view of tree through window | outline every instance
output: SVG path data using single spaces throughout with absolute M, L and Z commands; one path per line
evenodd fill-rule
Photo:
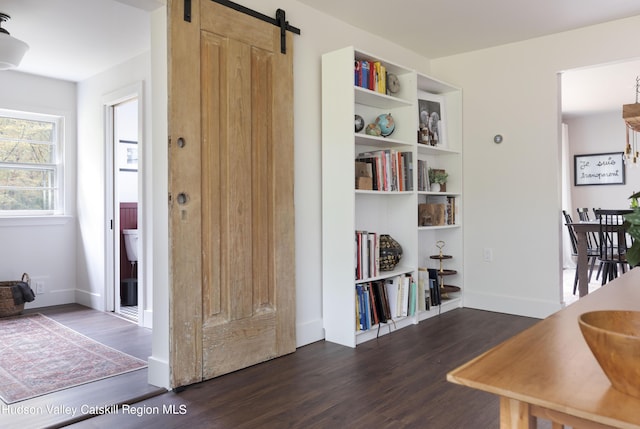
M 57 210 L 58 184 L 58 164 L 58 118 L 44 119 L 38 118 L 35 114 L 31 120 L 28 114 L 12 114 L 0 111 L 0 212 L 51 212 Z

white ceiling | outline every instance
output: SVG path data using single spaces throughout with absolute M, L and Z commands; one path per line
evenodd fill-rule
M 575 69 L 563 73 L 562 80 L 562 104 L 563 114 L 568 117 L 594 114 L 615 111 L 622 114 L 622 105 L 636 103 L 636 80 L 640 75 L 640 60 L 633 59 L 626 62 L 596 66 L 582 69 Z
M 303 3 L 367 31 L 383 37 L 429 58 L 436 58 L 528 39 L 640 14 L 640 2 L 636 0 L 540 0 L 533 2 L 510 0 L 398 0 L 297 0 Z M 0 10 L 13 18 L 3 26 L 14 36 L 28 43 L 30 48 L 18 70 L 30 73 L 74 81 L 80 81 L 147 51 L 149 47 L 149 12 L 160 6 L 165 0 L 0 0 Z M 568 113 L 587 113 L 591 110 L 608 110 L 635 101 L 635 79 L 640 73 L 639 62 L 568 72 L 563 76 L 563 110 Z
M 512 0 L 351 0 L 297 0 L 312 7 L 412 50 L 432 59 L 528 39 L 640 14 L 640 3 L 636 0 L 541 0 L 534 1 Z
M 162 5 L 157 0 L 0 0 L 0 11 L 12 17 L 2 26 L 13 36 L 28 43 L 30 48 L 17 70 L 29 73 L 73 81 L 80 81 L 148 51 L 150 46 L 150 18 L 149 11 Z

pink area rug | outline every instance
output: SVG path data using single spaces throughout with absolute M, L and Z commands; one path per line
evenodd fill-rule
M 106 346 L 68 328 L 41 314 L 28 315 L 0 318 L 0 399 L 9 404 L 83 384 L 147 367 L 146 362 Z

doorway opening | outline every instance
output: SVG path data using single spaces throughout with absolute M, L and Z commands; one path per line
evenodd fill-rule
M 142 253 L 141 202 L 143 202 L 139 177 L 141 173 L 139 160 L 142 144 L 142 125 L 141 86 L 136 85 L 111 96 L 105 104 L 106 110 L 106 153 L 107 190 L 106 194 L 107 218 L 109 222 L 107 233 L 106 300 L 106 309 L 143 327 L 144 291 Z
M 563 71 L 560 76 L 562 133 L 562 209 L 567 211 L 575 221 L 578 217 L 578 209 L 586 212 L 591 220 L 595 219 L 594 209 L 624 209 L 629 207 L 629 196 L 636 192 L 634 187 L 640 179 L 640 171 L 620 165 L 626 170 L 626 183 L 607 185 L 576 185 L 575 156 L 622 152 L 625 148 L 626 138 L 626 128 L 621 113 L 622 105 L 633 103 L 636 95 L 635 86 L 640 66 L 640 58 L 630 58 L 625 60 L 586 66 Z M 565 304 L 577 300 L 577 294 L 573 295 L 574 276 L 576 265 L 568 235 L 568 228 L 563 225 L 563 263 Z M 597 260 L 589 284 L 589 291 L 597 290 L 603 284 L 598 272 Z M 557 217 L 561 219 L 561 212 Z

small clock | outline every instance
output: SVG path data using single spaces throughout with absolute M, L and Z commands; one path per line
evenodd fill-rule
M 400 89 L 400 82 L 398 78 L 395 74 L 391 73 L 388 73 L 386 83 L 387 89 L 389 93 L 394 94 L 398 93 Z

